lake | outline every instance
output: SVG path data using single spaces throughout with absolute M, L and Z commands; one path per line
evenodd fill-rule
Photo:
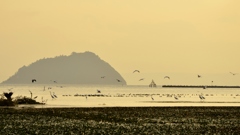
M 24 85 L 20 85 L 0 84 L 0 92 L 7 92 L 11 91 L 14 93 L 12 97 L 15 98 L 18 96 L 24 96 L 31 97 L 30 90 L 32 93 L 32 98 L 37 96 L 36 100 L 39 102 L 42 102 L 42 100 L 47 100 L 46 105 L 39 105 L 34 107 L 121 107 L 142 106 L 140 107 L 149 106 L 240 106 L 240 88 L 209 88 L 205 89 L 199 88 L 162 88 L 161 86 L 153 88 L 146 86 L 129 85 L 125 86 L 119 85 L 87 85 L 53 84 L 49 84 L 44 85 L 42 84 L 32 84 Z M 52 95 L 56 95 L 58 98 L 52 98 L 51 94 Z M 200 99 L 200 96 L 204 97 L 204 99 Z

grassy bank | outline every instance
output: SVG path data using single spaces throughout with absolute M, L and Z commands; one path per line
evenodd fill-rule
M 215 134 L 213 133 L 222 134 L 239 134 L 240 130 L 240 107 L 107 107 L 105 108 L 32 108 L 23 108 L 19 109 L 13 108 L 0 108 L 0 117 L 1 121 L 0 128 L 0 134 L 7 134 L 5 133 L 14 134 Z

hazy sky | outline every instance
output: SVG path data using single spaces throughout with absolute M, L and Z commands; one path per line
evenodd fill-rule
M 115 68 L 126 80 L 130 84 L 137 84 L 139 78 L 146 78 L 146 84 L 151 82 L 148 80 L 154 79 L 160 83 L 164 75 L 176 75 L 175 83 L 184 80 L 180 75 L 194 74 L 216 74 L 229 75 L 230 71 L 240 73 L 240 13 L 240 0 L 117 0 L 73 0 L 69 1 L 63 0 L 33 0 L 23 0 L 19 1 L 7 0 L 0 0 L 0 83 L 16 72 L 21 67 L 29 64 L 39 59 L 61 55 L 69 55 L 73 52 L 81 52 L 90 51 L 95 53 Z M 136 69 L 141 70 L 141 75 L 131 74 Z M 236 81 L 237 75 L 234 81 L 240 85 L 240 76 Z

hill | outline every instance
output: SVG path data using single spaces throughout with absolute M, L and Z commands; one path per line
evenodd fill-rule
M 67 84 L 102 84 L 113 85 L 117 84 L 126 85 L 126 82 L 120 74 L 110 65 L 106 62 L 102 60 L 95 54 L 91 52 L 78 53 L 74 52 L 68 56 L 59 56 L 52 58 L 46 58 L 38 60 L 28 66 L 24 66 L 19 69 L 15 74 L 6 80 L 1 83 L 6 84 L 25 84 L 32 83 L 32 79 L 36 79 L 37 81 L 33 83 L 44 84 L 56 83 Z M 117 79 L 121 80 L 121 82 L 118 82 Z

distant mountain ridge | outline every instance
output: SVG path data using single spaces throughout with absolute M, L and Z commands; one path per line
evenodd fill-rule
M 31 80 L 36 78 L 38 84 L 48 84 L 52 83 L 71 84 L 100 84 L 113 85 L 117 84 L 126 85 L 126 82 L 120 74 L 110 65 L 106 62 L 102 60 L 95 54 L 91 52 L 78 53 L 74 52 L 68 56 L 59 56 L 52 58 L 46 58 L 38 60 L 28 66 L 24 66 L 19 69 L 15 74 L 6 80 L 1 83 L 6 84 L 25 84 L 32 83 Z M 117 79 L 121 80 L 121 82 L 118 82 Z

